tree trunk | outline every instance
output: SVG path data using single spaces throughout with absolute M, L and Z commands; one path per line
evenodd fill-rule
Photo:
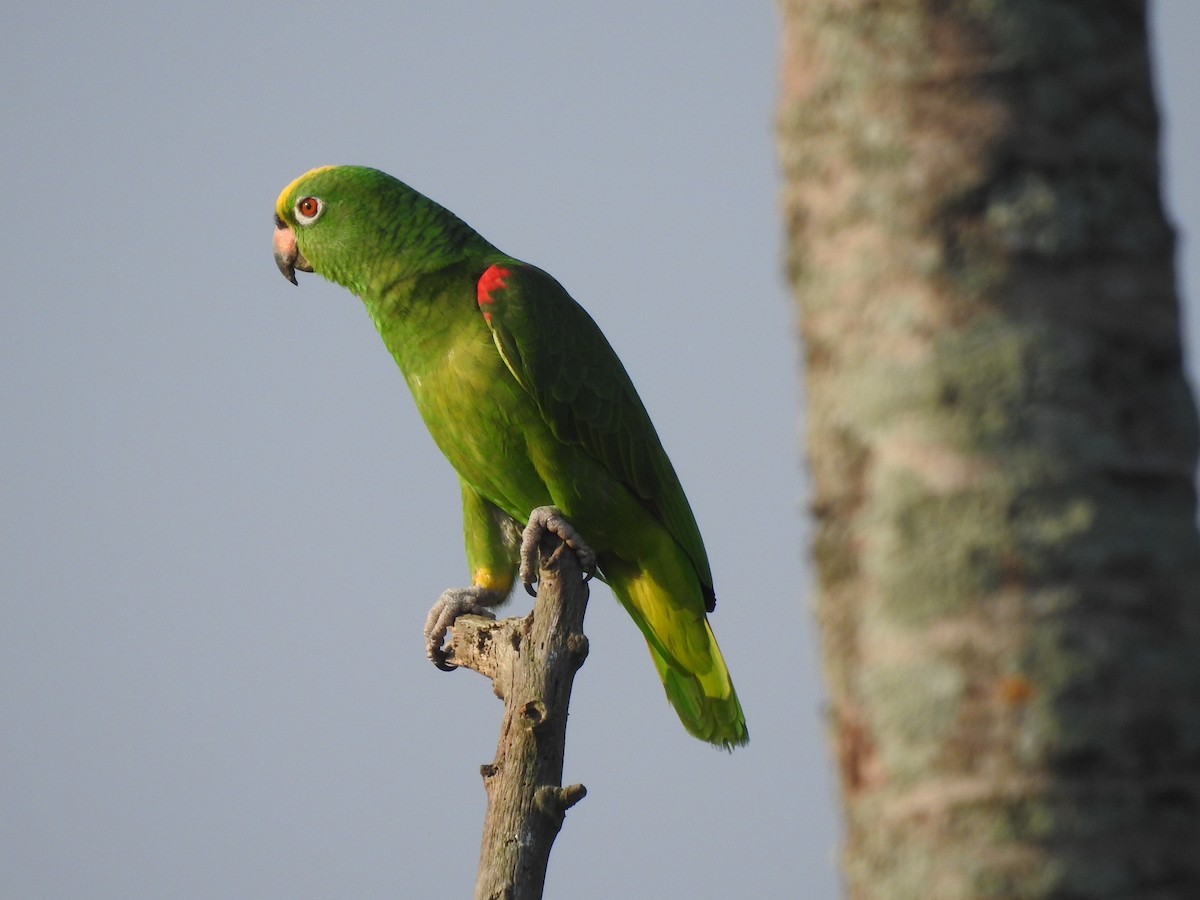
M 784 22 L 780 128 L 791 280 L 797 299 L 806 366 L 807 448 L 814 484 L 816 601 L 846 824 L 844 875 L 854 898 L 1063 897 L 1200 897 L 1200 546 L 1196 526 L 1197 419 L 1183 371 L 1170 230 L 1158 194 L 1157 131 L 1143 3 L 1006 0 L 985 3 L 920 0 L 781 0 Z

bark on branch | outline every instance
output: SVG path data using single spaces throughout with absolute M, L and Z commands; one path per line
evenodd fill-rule
M 492 679 L 494 691 L 505 703 L 495 760 L 480 767 L 488 795 L 475 894 L 476 900 L 537 900 L 542 894 L 549 854 L 567 810 L 587 793 L 581 784 L 561 786 L 569 699 L 574 675 L 587 656 L 588 644 L 582 628 L 589 593 L 574 554 L 551 535 L 542 540 L 538 595 L 530 615 L 494 621 L 475 616 L 462 616 L 454 623 L 449 661 L 474 670 Z

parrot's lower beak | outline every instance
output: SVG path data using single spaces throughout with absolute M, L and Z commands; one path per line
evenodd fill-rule
M 312 267 L 298 250 L 294 231 L 284 221 L 277 217 L 274 238 L 274 255 L 277 266 L 284 277 L 294 284 L 298 284 L 294 271 L 313 272 Z

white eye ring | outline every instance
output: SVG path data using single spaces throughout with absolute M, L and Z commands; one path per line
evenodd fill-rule
M 298 223 L 305 225 L 311 224 L 321 215 L 325 207 L 324 203 L 321 199 L 311 196 L 303 196 L 297 200 L 293 210 Z

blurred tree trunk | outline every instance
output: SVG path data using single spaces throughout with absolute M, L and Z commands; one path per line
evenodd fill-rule
M 1200 546 L 1196 526 L 1197 419 L 1183 371 L 1171 232 L 1161 205 L 1145 5 L 1134 0 L 1084 3 L 1061 0 L 781 0 L 784 24 L 780 127 L 789 259 L 804 344 L 808 457 L 813 475 L 819 624 L 846 823 L 843 863 L 850 896 L 857 898 L 1044 897 L 1200 898 Z

